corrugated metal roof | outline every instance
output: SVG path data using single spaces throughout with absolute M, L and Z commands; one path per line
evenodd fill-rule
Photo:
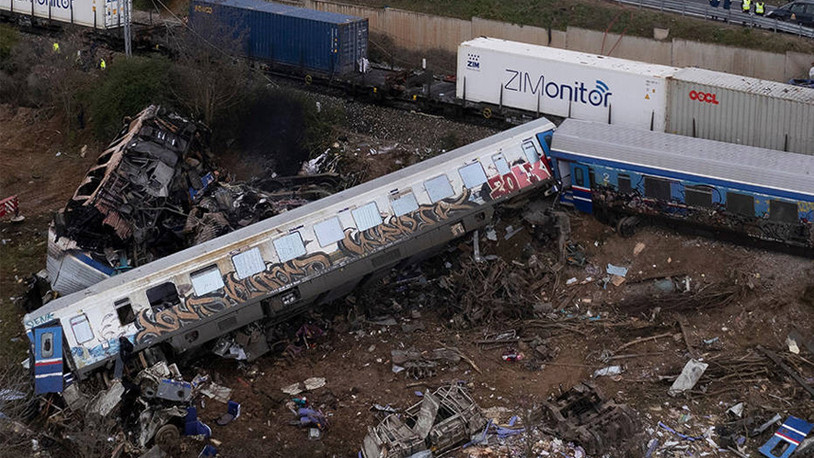
M 461 43 L 460 47 L 468 46 L 500 52 L 532 57 L 537 57 L 602 69 L 626 72 L 633 72 L 648 76 L 667 77 L 676 72 L 679 68 L 655 64 L 651 64 L 617 58 L 573 51 L 550 47 L 510 41 L 495 38 L 482 37 Z
M 320 11 L 269 2 L 262 0 L 196 0 L 197 2 L 205 4 L 220 5 L 244 9 L 266 12 L 279 15 L 289 16 L 329 23 L 342 24 L 364 20 L 361 18 L 337 13 Z
M 781 99 L 797 101 L 803 103 L 814 104 L 814 89 L 797 86 L 771 81 L 697 68 L 685 68 L 676 72 L 672 77 L 676 80 L 713 86 L 743 92 L 763 95 Z
M 568 119 L 556 130 L 552 149 L 589 157 L 707 177 L 799 193 L 814 195 L 814 156 L 786 152 L 657 132 L 625 128 L 604 124 Z

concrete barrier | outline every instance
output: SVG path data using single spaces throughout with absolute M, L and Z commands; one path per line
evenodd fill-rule
M 302 5 L 307 8 L 369 18 L 371 32 L 387 35 L 399 46 L 411 51 L 442 50 L 454 53 L 461 42 L 480 36 L 485 36 L 573 50 L 677 67 L 696 67 L 771 80 L 786 82 L 790 79 L 805 77 L 814 59 L 814 55 L 791 52 L 779 54 L 713 44 L 701 43 L 678 39 L 667 41 L 605 33 L 568 26 L 567 31 L 551 30 L 539 27 L 518 25 L 474 17 L 468 20 L 438 16 L 391 8 L 376 8 L 352 5 L 323 0 L 302 0 Z

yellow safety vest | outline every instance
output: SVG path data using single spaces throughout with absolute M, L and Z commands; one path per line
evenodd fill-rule
M 106 64 L 104 59 L 102 59 L 100 65 L 100 67 L 103 71 L 106 67 Z
M 52 46 L 53 46 L 53 52 L 58 53 L 59 51 L 59 44 L 56 42 L 54 42 Z
M 755 13 L 759 15 L 765 14 L 764 13 L 764 8 L 765 2 L 756 2 L 755 7 Z
M 751 8 L 751 0 L 742 0 L 742 10 L 745 11 L 749 11 Z

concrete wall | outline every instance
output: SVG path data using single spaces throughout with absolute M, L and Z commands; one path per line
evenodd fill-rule
M 303 7 L 369 18 L 371 32 L 384 34 L 392 38 L 397 45 L 412 51 L 439 49 L 455 53 L 459 43 L 480 36 L 486 36 L 567 49 L 677 67 L 696 67 L 771 80 L 785 82 L 792 78 L 807 77 L 809 67 L 814 60 L 814 55 L 789 52 L 785 54 L 779 54 L 676 39 L 661 41 L 638 37 L 624 36 L 571 27 L 564 31 L 552 30 L 531 26 L 524 26 L 477 18 L 466 20 L 436 16 L 390 8 L 374 8 L 350 5 L 323 0 L 302 0 Z

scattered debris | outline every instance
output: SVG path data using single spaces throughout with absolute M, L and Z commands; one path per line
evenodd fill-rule
M 690 390 L 694 387 L 709 365 L 694 359 L 692 359 L 686 363 L 681 373 L 667 392 L 671 397 Z
M 312 391 L 322 387 L 326 385 L 326 379 L 323 377 L 311 377 L 302 382 L 298 382 L 293 384 L 286 387 L 281 388 L 281 391 L 286 394 L 294 396 L 306 391 Z
M 622 374 L 622 367 L 617 365 L 615 366 L 610 366 L 600 369 L 596 370 L 593 374 L 594 378 L 602 376 L 614 376 Z
M 814 425 L 796 417 L 790 416 L 777 431 L 759 450 L 765 456 L 771 458 L 786 458 L 792 455 L 803 440 L 814 427 Z M 787 444 L 786 448 L 780 452 L 782 455 L 775 455 L 773 452 L 778 449 L 781 443 Z
M 220 426 L 225 426 L 240 416 L 241 405 L 235 401 L 230 400 L 227 404 L 227 412 L 220 417 L 216 420 L 216 424 Z

